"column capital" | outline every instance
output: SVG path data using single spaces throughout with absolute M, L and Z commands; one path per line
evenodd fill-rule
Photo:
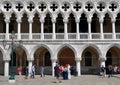
M 102 23 L 104 22 L 104 19 L 100 18 L 99 17 L 99 22 Z
M 81 58 L 75 58 L 75 59 L 76 62 L 80 62 L 81 60 Z
M 5 22 L 8 23 L 10 23 L 10 19 L 9 18 L 5 18 Z
M 9 60 L 11 59 L 5 59 L 2 61 L 7 62 L 11 61 Z
M 6 13 L 4 14 L 5 20 L 5 22 L 9 23 L 10 21 L 11 14 L 10 13 Z
M 55 58 L 51 58 L 51 60 L 52 62 L 56 62 L 58 60 Z
M 66 23 L 68 22 L 68 19 L 69 15 L 68 14 L 64 14 L 63 22 Z
M 43 23 L 45 22 L 45 20 L 41 18 L 40 17 L 40 22 Z
M 34 15 L 33 14 L 29 14 L 28 17 L 28 22 L 31 23 L 33 22 L 33 19 Z
M 52 23 L 56 23 L 56 18 L 52 18 Z
M 91 23 L 91 19 L 87 19 L 87 22 L 90 23 Z
M 78 23 L 80 22 L 80 19 L 77 18 L 75 19 L 77 24 Z
M 16 22 L 17 20 L 17 23 L 21 23 L 21 18 L 17 18 Z
M 112 23 L 115 23 L 116 21 L 115 17 L 114 19 L 113 17 L 111 20 Z
M 106 57 L 100 57 L 99 60 L 102 61 L 106 61 Z
M 104 15 L 102 14 L 97 16 L 99 17 L 99 22 L 102 23 L 104 22 Z
M 92 19 L 92 15 L 91 14 L 87 16 L 87 22 L 90 23 L 91 23 Z
M 31 62 L 35 59 L 32 58 L 28 58 L 27 60 Z
M 31 18 L 29 18 L 28 21 L 29 23 L 33 23 L 33 19 Z
M 64 18 L 63 21 L 65 23 L 69 22 L 68 21 L 68 19 Z
M 45 14 L 41 14 L 40 16 L 39 14 L 40 20 L 40 22 L 43 23 L 45 22 L 45 18 L 47 16 Z

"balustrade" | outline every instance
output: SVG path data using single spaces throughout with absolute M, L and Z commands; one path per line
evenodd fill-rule
M 41 40 L 41 33 L 32 33 L 32 40 L 39 40 L 37 39 Z M 89 41 L 89 36 L 88 38 L 89 34 L 87 33 L 79 33 L 80 39 L 80 40 L 84 39 L 88 39 Z M 76 35 L 76 33 L 68 33 L 68 40 L 73 40 L 71 39 L 76 40 L 77 40 Z M 44 33 L 44 40 L 50 39 L 51 41 L 53 37 L 52 38 L 53 34 L 51 33 Z M 64 39 L 64 33 L 56 33 L 56 40 L 60 40 Z M 104 39 L 113 39 L 112 34 L 113 33 L 103 33 L 104 37 Z M 21 39 L 24 40 L 29 39 L 29 33 L 21 33 Z M 100 41 L 100 33 L 91 33 L 92 37 L 92 39 L 97 39 L 98 40 L 99 39 Z M 4 33 L 0 33 L 0 39 L 3 40 L 1 39 L 5 38 L 6 34 Z M 120 39 L 120 33 L 116 33 L 116 39 Z M 15 40 L 17 40 L 17 38 L 18 34 L 16 32 L 15 36 Z M 9 38 L 10 39 L 11 39 L 10 36 L 11 37 L 9 33 Z

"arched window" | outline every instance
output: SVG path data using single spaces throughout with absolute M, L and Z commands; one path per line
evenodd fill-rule
M 86 52 L 85 53 L 85 66 L 91 66 L 92 64 L 92 56 L 90 52 L 88 51 Z
M 51 53 L 47 52 L 45 54 L 44 60 L 45 64 L 43 65 L 47 66 L 51 66 L 50 54 Z

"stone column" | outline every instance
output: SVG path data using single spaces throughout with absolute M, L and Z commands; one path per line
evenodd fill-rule
M 29 39 L 32 39 L 32 22 L 29 21 Z
M 105 67 L 105 59 L 100 59 L 100 71 L 101 69 L 101 67 Z M 100 72 L 101 75 L 101 71 Z M 105 73 L 106 75 L 106 72 Z
M 5 18 L 6 26 L 6 32 L 5 39 L 9 39 L 9 26 L 10 20 L 6 20 Z
M 115 20 L 113 20 L 112 23 L 112 38 L 115 39 L 116 39 L 115 27 Z
M 56 39 L 55 27 L 56 20 L 52 20 L 53 28 L 53 33 L 52 31 L 53 34 L 52 39 Z
M 100 67 L 103 67 L 101 66 L 105 67 L 105 60 L 100 60 Z
M 80 39 L 79 30 L 79 20 L 76 20 L 76 28 L 77 34 L 76 37 L 78 41 Z
M 54 73 L 54 68 L 56 64 L 57 59 L 51 59 L 52 61 L 52 76 L 56 75 Z
M 42 16 L 40 17 L 41 27 L 41 40 L 45 39 L 44 38 L 44 16 Z M 41 17 L 42 17 L 42 18 L 41 19 Z
M 100 38 L 103 39 L 104 39 L 103 30 L 103 25 L 104 19 L 104 15 L 100 15 L 99 17 L 100 29 Z
M 81 66 L 80 59 L 76 59 L 76 70 L 78 74 L 77 75 L 77 76 L 81 76 Z
M 66 39 L 67 41 L 68 37 L 68 31 L 67 24 L 68 20 L 66 19 L 63 20 L 64 24 L 64 39 Z
M 5 60 L 4 63 L 4 76 L 7 77 L 9 76 L 9 60 Z
M 104 39 L 103 32 L 103 22 L 100 22 L 100 31 L 101 39 Z
M 21 38 L 21 20 L 17 20 L 18 25 L 18 29 L 17 33 L 18 31 L 18 36 L 17 37 L 19 41 Z
M 89 37 L 87 38 L 92 39 L 91 30 L 91 21 L 88 21 L 88 31 Z
M 32 69 L 32 64 L 33 60 L 28 60 L 28 69 L 29 75 L 30 77 L 31 67 Z
M 28 16 L 29 28 L 29 39 L 32 39 L 32 27 L 33 19 L 34 15 L 33 14 L 29 14 Z

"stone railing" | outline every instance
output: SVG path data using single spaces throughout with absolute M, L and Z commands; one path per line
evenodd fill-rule
M 79 33 L 80 40 L 96 40 L 94 39 L 99 40 L 97 39 L 101 40 L 101 34 L 99 33 L 91 33 L 91 39 L 89 39 L 89 34 L 87 33 Z M 41 40 L 41 35 L 42 37 L 41 33 L 32 33 L 32 41 L 33 40 Z M 44 40 L 52 40 L 53 38 L 53 33 L 44 33 L 43 36 L 44 36 Z M 64 33 L 55 33 L 55 40 L 64 40 Z M 77 40 L 77 36 L 76 38 L 77 34 L 75 33 L 68 33 L 68 40 Z M 113 37 L 112 33 L 103 33 L 103 34 L 104 39 L 103 37 L 104 41 L 106 39 L 110 39 L 108 40 L 113 39 Z M 29 33 L 21 33 L 20 35 L 22 40 L 27 40 L 31 40 L 31 39 L 29 39 Z M 0 37 L 1 41 L 3 39 L 5 39 L 6 34 L 4 33 L 0 33 Z M 116 35 L 115 35 L 117 40 L 120 39 L 120 33 L 116 33 Z M 16 32 L 14 40 L 15 39 L 19 38 L 18 37 L 18 34 Z M 9 39 L 11 39 L 10 36 L 11 38 L 11 34 L 9 34 Z

